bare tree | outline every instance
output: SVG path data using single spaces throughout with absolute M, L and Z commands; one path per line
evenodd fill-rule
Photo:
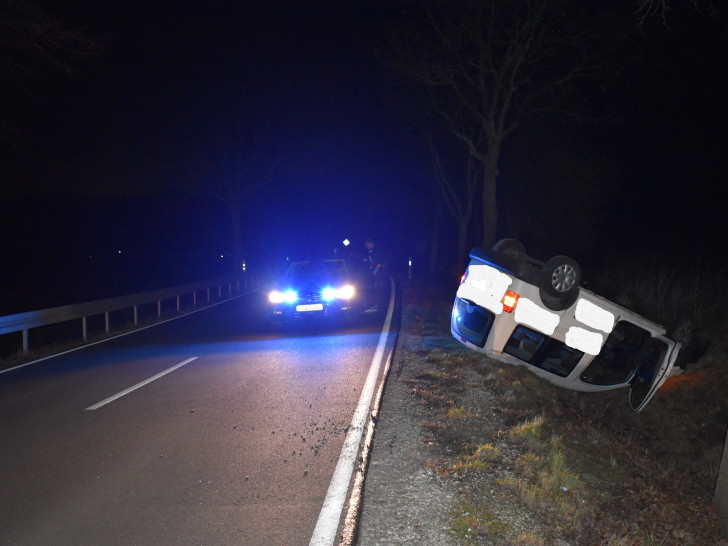
M 431 106 L 445 122 L 448 128 L 462 143 L 479 166 L 483 221 L 482 243 L 488 247 L 495 241 L 498 222 L 497 188 L 501 150 L 505 139 L 528 118 L 540 113 L 554 112 L 573 113 L 575 104 L 562 100 L 568 87 L 583 78 L 595 77 L 604 69 L 604 45 L 595 40 L 597 26 L 606 24 L 598 12 L 600 3 L 567 2 L 551 0 L 465 0 L 454 2 L 434 0 L 416 4 L 420 12 L 408 11 L 407 18 L 391 41 L 390 62 L 399 74 L 427 89 Z
M 669 14 L 673 7 L 673 3 L 669 0 L 637 0 L 636 14 L 637 14 L 640 26 L 644 25 L 648 20 L 657 19 L 663 23 L 667 24 Z M 683 0 L 681 4 L 690 4 L 692 8 L 700 12 L 713 16 L 717 15 L 720 11 L 712 0 Z
M 46 77 L 59 74 L 70 74 L 72 70 L 72 59 L 87 56 L 98 56 L 103 49 L 101 40 L 89 37 L 78 31 L 69 27 L 61 21 L 51 17 L 31 0 L 0 0 L 0 140 L 13 141 L 12 135 L 16 130 L 7 117 L 15 101 L 33 94 L 34 84 Z
M 247 139 L 240 133 L 229 138 L 228 142 L 221 142 L 216 155 L 217 168 L 215 168 L 213 177 L 205 183 L 204 190 L 224 204 L 230 213 L 231 243 L 233 262 L 233 272 L 240 273 L 243 259 L 243 217 L 249 197 L 269 183 L 280 159 L 276 156 L 271 156 L 266 142 L 258 135 L 248 135 Z
M 466 257 L 466 248 L 468 232 L 473 214 L 476 194 L 479 186 L 480 175 L 477 163 L 472 155 L 465 153 L 464 167 L 454 169 L 456 177 L 461 179 L 463 183 L 454 183 L 443 164 L 441 156 L 432 140 L 430 140 L 430 149 L 433 161 L 433 170 L 446 208 L 458 225 L 457 248 L 457 271 L 463 271 Z
M 293 116 L 283 105 L 275 104 L 261 108 L 253 90 L 222 87 L 216 91 L 215 97 L 205 114 L 205 123 L 209 131 L 205 150 L 201 155 L 205 165 L 202 171 L 207 174 L 196 181 L 193 189 L 213 196 L 225 206 L 230 214 L 231 237 L 230 241 L 233 259 L 233 272 L 240 273 L 243 257 L 243 227 L 246 210 L 254 209 L 256 203 L 251 199 L 254 194 L 273 182 L 280 171 L 285 157 L 289 155 L 307 120 Z

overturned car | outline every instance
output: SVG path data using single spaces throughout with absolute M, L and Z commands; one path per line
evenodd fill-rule
M 558 386 L 574 390 L 592 392 L 629 387 L 629 404 L 634 411 L 641 411 L 675 367 L 681 347 L 689 342 L 692 333 L 689 323 L 683 323 L 669 333 L 661 326 L 580 286 L 581 272 L 578 263 L 567 256 L 557 256 L 545 262 L 530 257 L 518 241 L 504 238 L 491 249 L 474 248 L 470 253 L 471 259 L 457 292 L 452 311 L 451 330 L 454 337 L 469 348 L 508 363 L 527 366 L 532 372 Z

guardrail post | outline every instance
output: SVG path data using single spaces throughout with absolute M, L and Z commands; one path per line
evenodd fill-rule
M 232 298 L 235 288 L 240 294 L 242 285 L 246 289 L 257 284 L 256 279 L 251 279 L 249 283 L 247 277 L 228 276 L 223 278 L 211 279 L 197 283 L 190 283 L 172 288 L 89 302 L 9 315 L 0 317 L 0 335 L 21 332 L 22 352 L 29 353 L 29 332 L 31 328 L 81 319 L 83 340 L 87 341 L 89 337 L 88 318 L 103 313 L 105 334 L 111 334 L 110 313 L 119 310 L 133 308 L 133 321 L 135 327 L 139 325 L 139 305 L 147 305 L 156 300 L 158 319 L 162 317 L 162 301 L 176 295 L 177 301 L 177 311 L 181 312 L 181 296 L 192 292 L 193 306 L 198 305 L 197 292 L 204 290 L 207 296 L 207 303 L 211 305 L 213 296 L 212 291 L 217 284 L 217 298 L 223 300 L 223 284 L 227 285 L 228 294 Z

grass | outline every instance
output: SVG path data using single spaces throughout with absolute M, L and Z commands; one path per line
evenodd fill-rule
M 492 487 L 491 477 L 498 474 L 495 497 L 466 498 L 452 509 L 451 528 L 468 543 L 540 544 L 544 536 L 536 529 L 516 529 L 498 514 L 503 497 L 519 504 L 555 533 L 553 538 L 580 544 L 711 544 L 719 541 L 718 519 L 712 497 L 723 448 L 728 411 L 728 376 L 724 354 L 728 354 L 728 337 L 718 328 L 728 297 L 718 270 L 668 269 L 649 264 L 643 269 L 618 266 L 605 273 L 601 284 L 638 302 L 633 309 L 663 323 L 686 316 L 695 322 L 698 334 L 710 342 L 708 351 L 683 374 L 669 379 L 648 406 L 638 415 L 629 410 L 624 389 L 603 393 L 579 393 L 556 388 L 522 368 L 496 363 L 463 348 L 449 334 L 449 314 L 453 293 L 426 287 L 411 287 L 407 295 L 403 327 L 416 334 L 427 331 L 422 343 L 427 348 L 416 353 L 421 366 L 418 378 L 442 401 L 429 424 L 430 440 L 458 447 L 450 459 L 436 461 L 439 475 Z M 472 435 L 473 413 L 491 411 L 500 416 L 504 424 L 500 431 Z M 465 389 L 484 389 L 496 394 L 496 404 L 491 408 L 476 408 L 459 400 Z M 481 380 L 463 383 L 464 370 L 476 370 Z M 706 291 L 715 297 L 706 307 L 698 301 Z M 458 427 L 469 424 L 468 432 L 458 437 Z M 593 289 L 609 296 L 609 290 Z
M 484 538 L 501 541 L 512 535 L 514 532 L 511 526 L 498 519 L 495 513 L 482 506 L 469 503 L 465 503 L 457 507 L 452 513 L 453 529 L 459 537 L 467 541 L 473 541 Z

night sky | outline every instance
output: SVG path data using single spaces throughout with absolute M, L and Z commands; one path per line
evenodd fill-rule
M 27 99 L 17 102 L 9 118 L 20 131 L 14 145 L 2 144 L 3 193 L 0 197 L 4 248 L 3 282 L 16 288 L 4 307 L 16 312 L 26 294 L 30 306 L 32 284 L 54 278 L 67 279 L 104 270 L 89 268 L 89 258 L 102 256 L 106 268 L 119 250 L 135 258 L 120 269 L 137 268 L 136 283 L 118 283 L 117 290 L 147 288 L 216 272 L 213 257 L 230 253 L 228 209 L 203 190 L 214 177 L 226 176 L 225 163 L 241 147 L 257 155 L 259 172 L 270 173 L 269 184 L 246 197 L 243 249 L 254 263 L 268 263 L 304 249 L 329 247 L 346 237 L 359 241 L 368 234 L 384 242 L 394 262 L 413 254 L 425 262 L 436 196 L 429 156 L 418 126 L 418 112 L 402 102 L 403 93 L 387 69 L 373 57 L 389 3 L 369 2 L 233 2 L 115 2 L 53 1 L 50 12 L 92 36 L 103 36 L 104 53 L 97 57 L 73 60 L 71 75 L 52 75 L 35 84 Z M 659 251 L 681 259 L 714 256 L 723 236 L 721 194 L 726 145 L 728 72 L 725 13 L 715 19 L 683 7 L 673 12 L 667 26 L 653 24 L 639 62 L 623 72 L 605 95 L 620 119 L 579 128 L 553 119 L 528 123 L 505 142 L 501 166 L 502 236 L 515 235 L 540 252 L 568 253 L 587 260 L 602 250 L 643 256 Z M 608 165 L 609 177 L 586 180 L 570 196 L 549 192 L 561 181 L 595 171 L 594 165 Z M 87 293 L 67 296 L 90 299 L 107 294 L 99 283 L 87 283 Z M 454 224 L 445 216 L 444 247 L 454 247 Z M 178 275 L 161 276 L 164 262 L 181 268 Z M 577 229 L 561 220 L 577 209 Z M 456 258 L 446 252 L 441 259 L 449 264 Z

